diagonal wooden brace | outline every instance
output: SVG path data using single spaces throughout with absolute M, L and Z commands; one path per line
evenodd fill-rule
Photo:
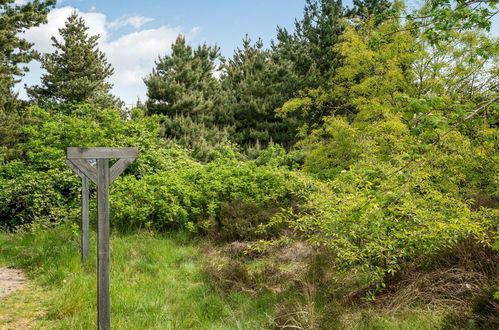
M 88 178 L 95 184 L 97 184 L 97 170 L 91 165 L 90 165 L 86 159 L 68 159 L 67 158 L 68 162 L 72 163 L 74 167 L 82 173 Z
M 129 165 L 134 162 L 135 158 L 120 158 L 110 169 L 110 173 L 109 180 L 110 178 L 110 183 L 114 182 L 114 181 Z

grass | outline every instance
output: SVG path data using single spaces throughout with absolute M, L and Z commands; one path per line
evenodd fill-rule
M 299 289 L 278 294 L 263 292 L 254 295 L 238 291 L 224 292 L 215 288 L 208 278 L 203 268 L 203 258 L 209 258 L 210 254 L 205 254 L 199 239 L 184 233 L 155 234 L 148 231 L 131 235 L 111 234 L 111 321 L 113 329 L 272 329 L 272 317 L 279 308 L 285 314 L 291 312 L 306 318 L 313 314 L 314 320 L 306 319 L 296 325 L 311 329 L 323 328 L 334 329 L 438 329 L 443 317 L 443 312 L 414 309 L 393 314 L 380 312 L 369 307 L 344 309 L 336 316 L 329 312 L 327 305 L 334 307 L 334 302 L 314 304 L 311 310 Z M 78 233 L 67 228 L 21 234 L 0 233 L 0 265 L 25 269 L 30 280 L 27 287 L 3 299 L 0 305 L 0 329 L 32 328 L 37 329 L 94 329 L 96 321 L 96 276 L 95 233 L 91 234 L 91 250 L 88 262 L 82 267 L 80 259 Z M 262 261 L 256 260 L 249 263 L 250 268 L 260 269 Z M 334 321 L 322 323 L 330 316 Z
M 114 329 L 254 329 L 266 327 L 275 297 L 262 295 L 259 299 L 243 294 L 222 295 L 208 282 L 201 268 L 200 253 L 196 240 L 184 234 L 162 235 L 146 233 L 125 236 L 113 235 L 111 242 L 111 321 Z M 20 291 L 7 299 L 38 300 L 36 310 L 44 310 L 35 315 L 25 315 L 33 306 L 18 309 L 24 312 L 18 318 L 35 319 L 30 325 L 35 328 L 54 329 L 95 329 L 96 311 L 96 288 L 95 235 L 91 236 L 92 250 L 87 264 L 83 268 L 80 261 L 77 235 L 58 230 L 19 235 L 0 234 L 0 265 L 23 268 L 36 285 L 45 289 L 41 299 L 31 290 Z M 0 310 L 0 315 L 11 313 L 6 306 L 15 302 L 8 300 Z

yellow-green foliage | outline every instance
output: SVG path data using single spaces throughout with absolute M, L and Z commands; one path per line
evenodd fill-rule
M 493 136 L 497 136 L 497 101 L 487 108 L 488 117 L 472 117 L 484 99 L 495 97 L 490 90 L 490 70 L 473 71 L 469 52 L 447 44 L 447 53 L 436 60 L 425 46 L 425 40 L 410 32 L 404 32 L 404 26 L 396 20 L 389 20 L 376 27 L 372 22 L 347 26 L 336 49 L 344 61 L 329 86 L 306 93 L 303 98 L 290 100 L 281 111 L 304 111 L 329 114 L 298 144 L 305 153 L 304 170 L 325 181 L 316 181 L 304 204 L 277 215 L 273 224 L 278 225 L 286 224 L 295 234 L 322 248 L 333 251 L 338 264 L 344 268 L 361 267 L 378 280 L 388 273 L 396 272 L 402 260 L 422 254 L 433 254 L 469 237 L 489 245 L 497 229 L 499 214 L 493 203 L 497 202 L 498 145 Z M 433 64 L 423 75 L 433 74 L 442 86 L 452 86 L 448 92 L 439 88 L 428 89 L 416 78 L 421 76 L 419 64 L 425 60 Z M 495 66 L 487 60 L 498 57 L 493 40 L 478 36 L 485 50 L 477 56 L 480 66 Z M 468 72 L 486 85 L 469 94 Z M 461 35 L 453 46 L 459 47 L 467 43 L 478 47 L 476 40 L 470 40 L 470 35 Z M 478 197 L 483 194 L 491 200 L 486 206 Z M 446 69 L 454 75 L 445 80 L 443 73 Z M 287 241 L 290 237 L 282 237 L 271 244 Z M 457 59 L 465 62 L 458 65 Z

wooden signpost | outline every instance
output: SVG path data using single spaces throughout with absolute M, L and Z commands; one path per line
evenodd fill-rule
M 82 178 L 82 187 L 85 178 L 89 179 L 97 185 L 97 212 L 98 218 L 97 224 L 98 240 L 97 247 L 98 255 L 97 259 L 98 265 L 97 279 L 98 283 L 98 329 L 106 330 L 110 329 L 110 302 L 109 241 L 110 224 L 109 219 L 109 186 L 137 157 L 138 153 L 137 148 L 117 148 L 95 147 L 89 148 L 69 147 L 66 151 L 66 163 L 78 173 Z M 86 240 L 88 256 L 88 211 L 87 214 L 87 232 L 83 228 L 83 207 L 82 210 L 82 260 L 84 254 L 83 241 Z M 117 159 L 117 161 L 110 169 L 109 164 L 109 159 Z M 96 167 L 92 166 L 87 160 L 96 159 Z M 82 189 L 82 208 L 83 206 L 83 187 Z

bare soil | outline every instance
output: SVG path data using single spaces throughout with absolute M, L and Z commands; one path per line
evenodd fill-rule
M 24 274 L 21 270 L 9 268 L 4 268 L 0 267 L 0 298 L 4 297 L 20 289 L 24 286 L 25 282 L 25 278 Z

